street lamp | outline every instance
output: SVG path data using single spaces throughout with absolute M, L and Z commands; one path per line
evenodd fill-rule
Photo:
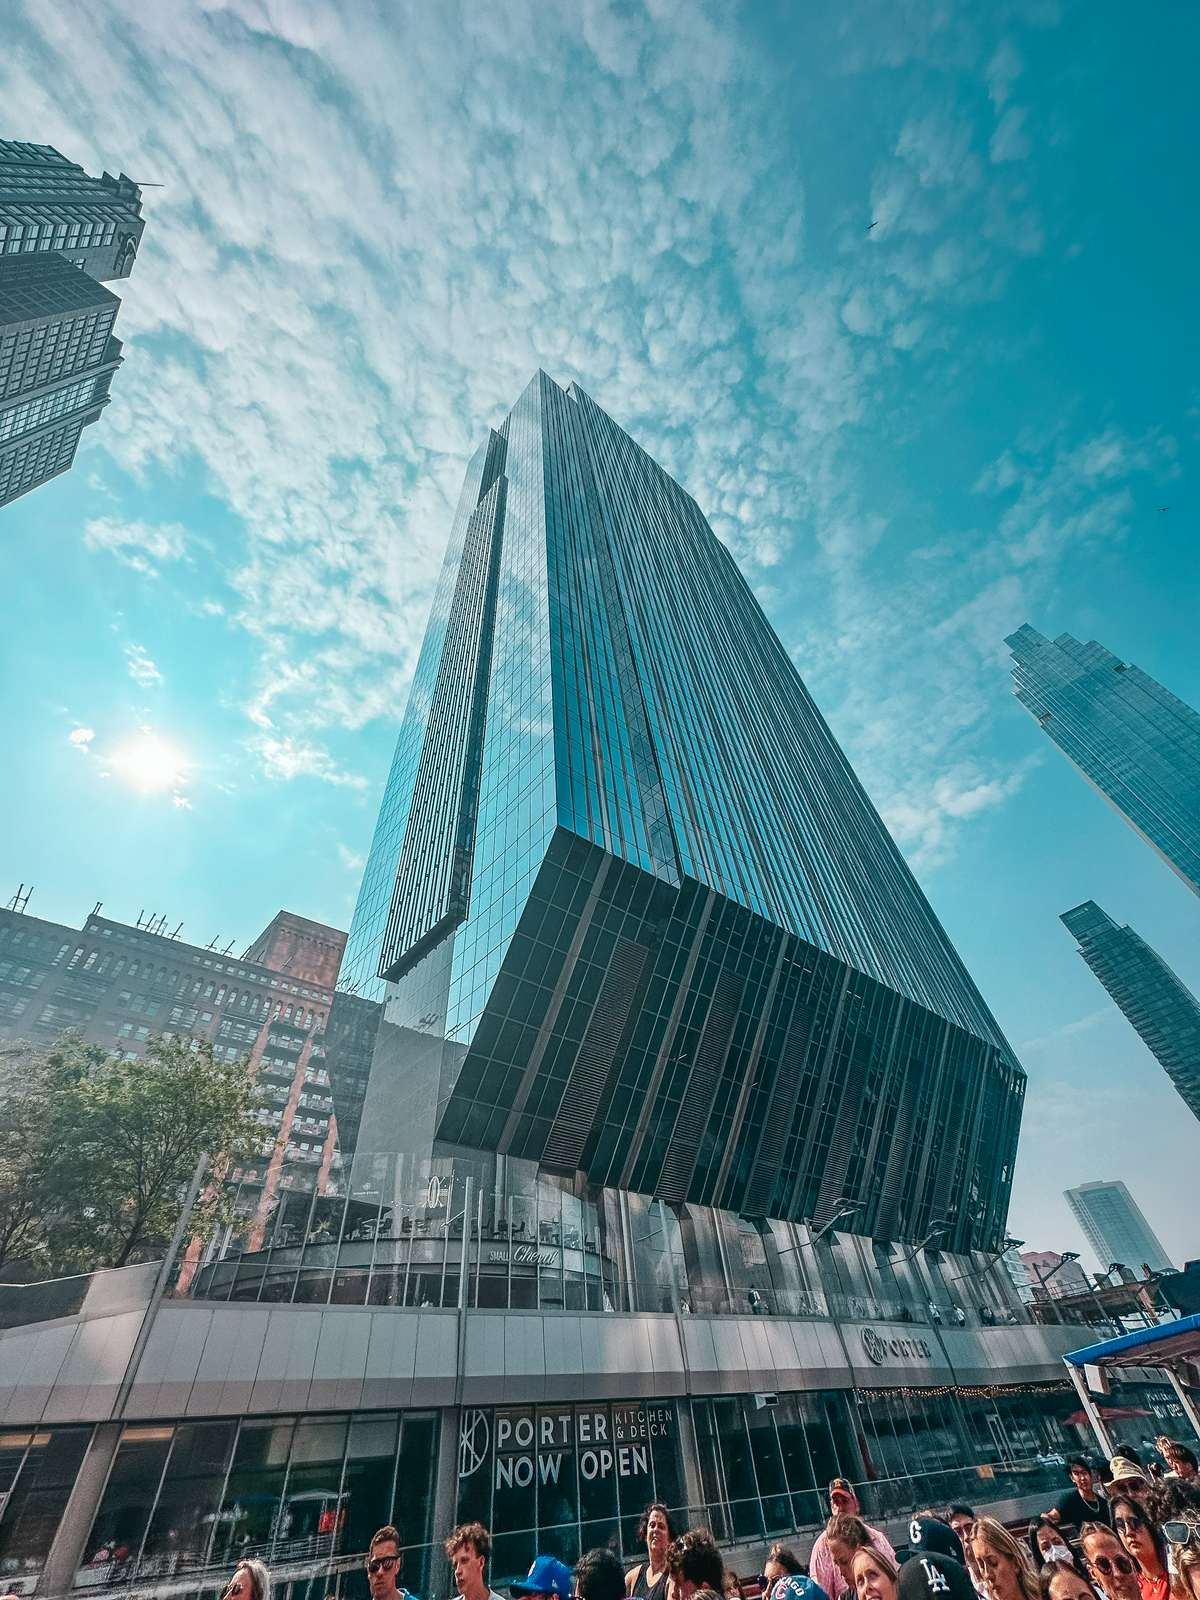
M 842 1197 L 835 1204 L 835 1212 L 814 1234 L 812 1230 L 812 1219 L 803 1219 L 803 1225 L 810 1231 L 810 1239 L 783 1247 L 775 1252 L 777 1256 L 812 1247 L 819 1243 L 843 1218 L 855 1214 L 861 1207 L 861 1203 L 849 1201 L 846 1197 Z
M 1074 1261 L 1079 1261 L 1079 1253 L 1070 1251 L 1062 1253 L 1058 1262 L 1045 1276 L 1035 1261 L 1030 1263 L 1041 1287 L 1045 1289 L 1050 1280 L 1065 1266 Z M 1053 1306 L 1058 1324 L 1064 1326 L 1065 1322 L 1060 1309 L 1054 1301 L 1054 1296 L 1047 1292 L 1047 1298 Z

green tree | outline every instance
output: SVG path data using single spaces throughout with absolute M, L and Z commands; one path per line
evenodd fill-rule
M 18 1218 L 19 1203 L 12 1201 L 14 1239 L 28 1259 L 45 1260 L 57 1271 L 118 1267 L 159 1252 L 170 1239 L 198 1161 L 204 1156 L 219 1169 L 263 1138 L 253 1114 L 254 1090 L 243 1061 L 229 1063 L 215 1059 L 211 1045 L 199 1040 L 151 1039 L 142 1058 L 128 1060 L 63 1040 L 44 1057 L 34 1055 L 30 1067 L 39 1092 L 8 1097 L 18 1103 L 12 1119 L 22 1125 L 14 1147 L 24 1141 L 36 1195 L 37 1219 Z M 229 1188 L 215 1180 L 207 1186 L 192 1213 L 191 1231 L 202 1238 L 234 1216 Z M 13 1177 L 20 1179 L 20 1161 L 14 1157 Z
M 50 1050 L 39 1052 L 25 1042 L 0 1047 L 0 1269 L 16 1261 L 27 1268 L 45 1269 L 49 1264 L 46 1222 L 52 1208 L 50 1173 L 54 1164 L 53 1111 L 56 1101 L 105 1060 L 104 1051 L 84 1045 L 77 1032 L 65 1032 Z

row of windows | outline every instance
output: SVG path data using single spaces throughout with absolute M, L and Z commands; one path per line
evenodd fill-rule
M 115 219 L 57 220 L 38 221 L 27 206 L 7 210 L 8 222 L 0 221 L 0 253 L 9 254 L 38 251 L 65 251 L 103 247 L 114 241 L 117 224 Z
M 75 420 L 18 445 L 15 449 L 0 452 L 0 506 L 5 505 L 38 484 L 67 469 L 73 461 L 83 426 L 82 422 Z
M 25 400 L 0 411 L 0 443 L 90 405 L 104 396 L 102 384 L 94 377 L 89 376 L 44 395 Z

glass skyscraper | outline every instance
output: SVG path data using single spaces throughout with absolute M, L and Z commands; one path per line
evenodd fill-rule
M 1193 1115 L 1200 1119 L 1200 1003 L 1162 958 L 1128 926 L 1119 926 L 1091 900 L 1061 915 L 1061 920 L 1076 939 L 1081 955 L 1172 1080 Z
M 1194 892 L 1200 894 L 1200 714 L 1138 668 L 1125 662 L 1094 641 L 1083 643 L 1066 633 L 1050 641 L 1026 623 L 1006 640 L 1013 653 L 1014 693 L 1082 774 L 1164 858 Z
M 1064 1192 L 1065 1196 L 1089 1244 L 1104 1269 L 1113 1264 L 1120 1264 L 1138 1273 L 1144 1264 L 1154 1271 L 1171 1270 L 1173 1264 L 1122 1180 L 1089 1182 Z
M 691 497 L 574 384 L 565 391 L 540 372 L 470 462 L 350 932 L 341 986 L 359 998 L 385 1001 L 367 1084 L 357 1151 L 523 1158 L 541 1170 L 657 1197 L 788 1219 L 824 1218 L 853 1205 L 858 1229 L 883 1238 L 936 1236 L 948 1246 L 991 1246 L 1002 1235 L 1025 1078 L 1019 1064 L 730 556 Z

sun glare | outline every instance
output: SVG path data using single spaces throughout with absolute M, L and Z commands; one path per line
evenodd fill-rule
M 112 755 L 110 764 L 115 774 L 132 787 L 146 794 L 162 793 L 177 789 L 185 780 L 187 763 L 177 748 L 156 734 L 147 730 L 125 742 Z

